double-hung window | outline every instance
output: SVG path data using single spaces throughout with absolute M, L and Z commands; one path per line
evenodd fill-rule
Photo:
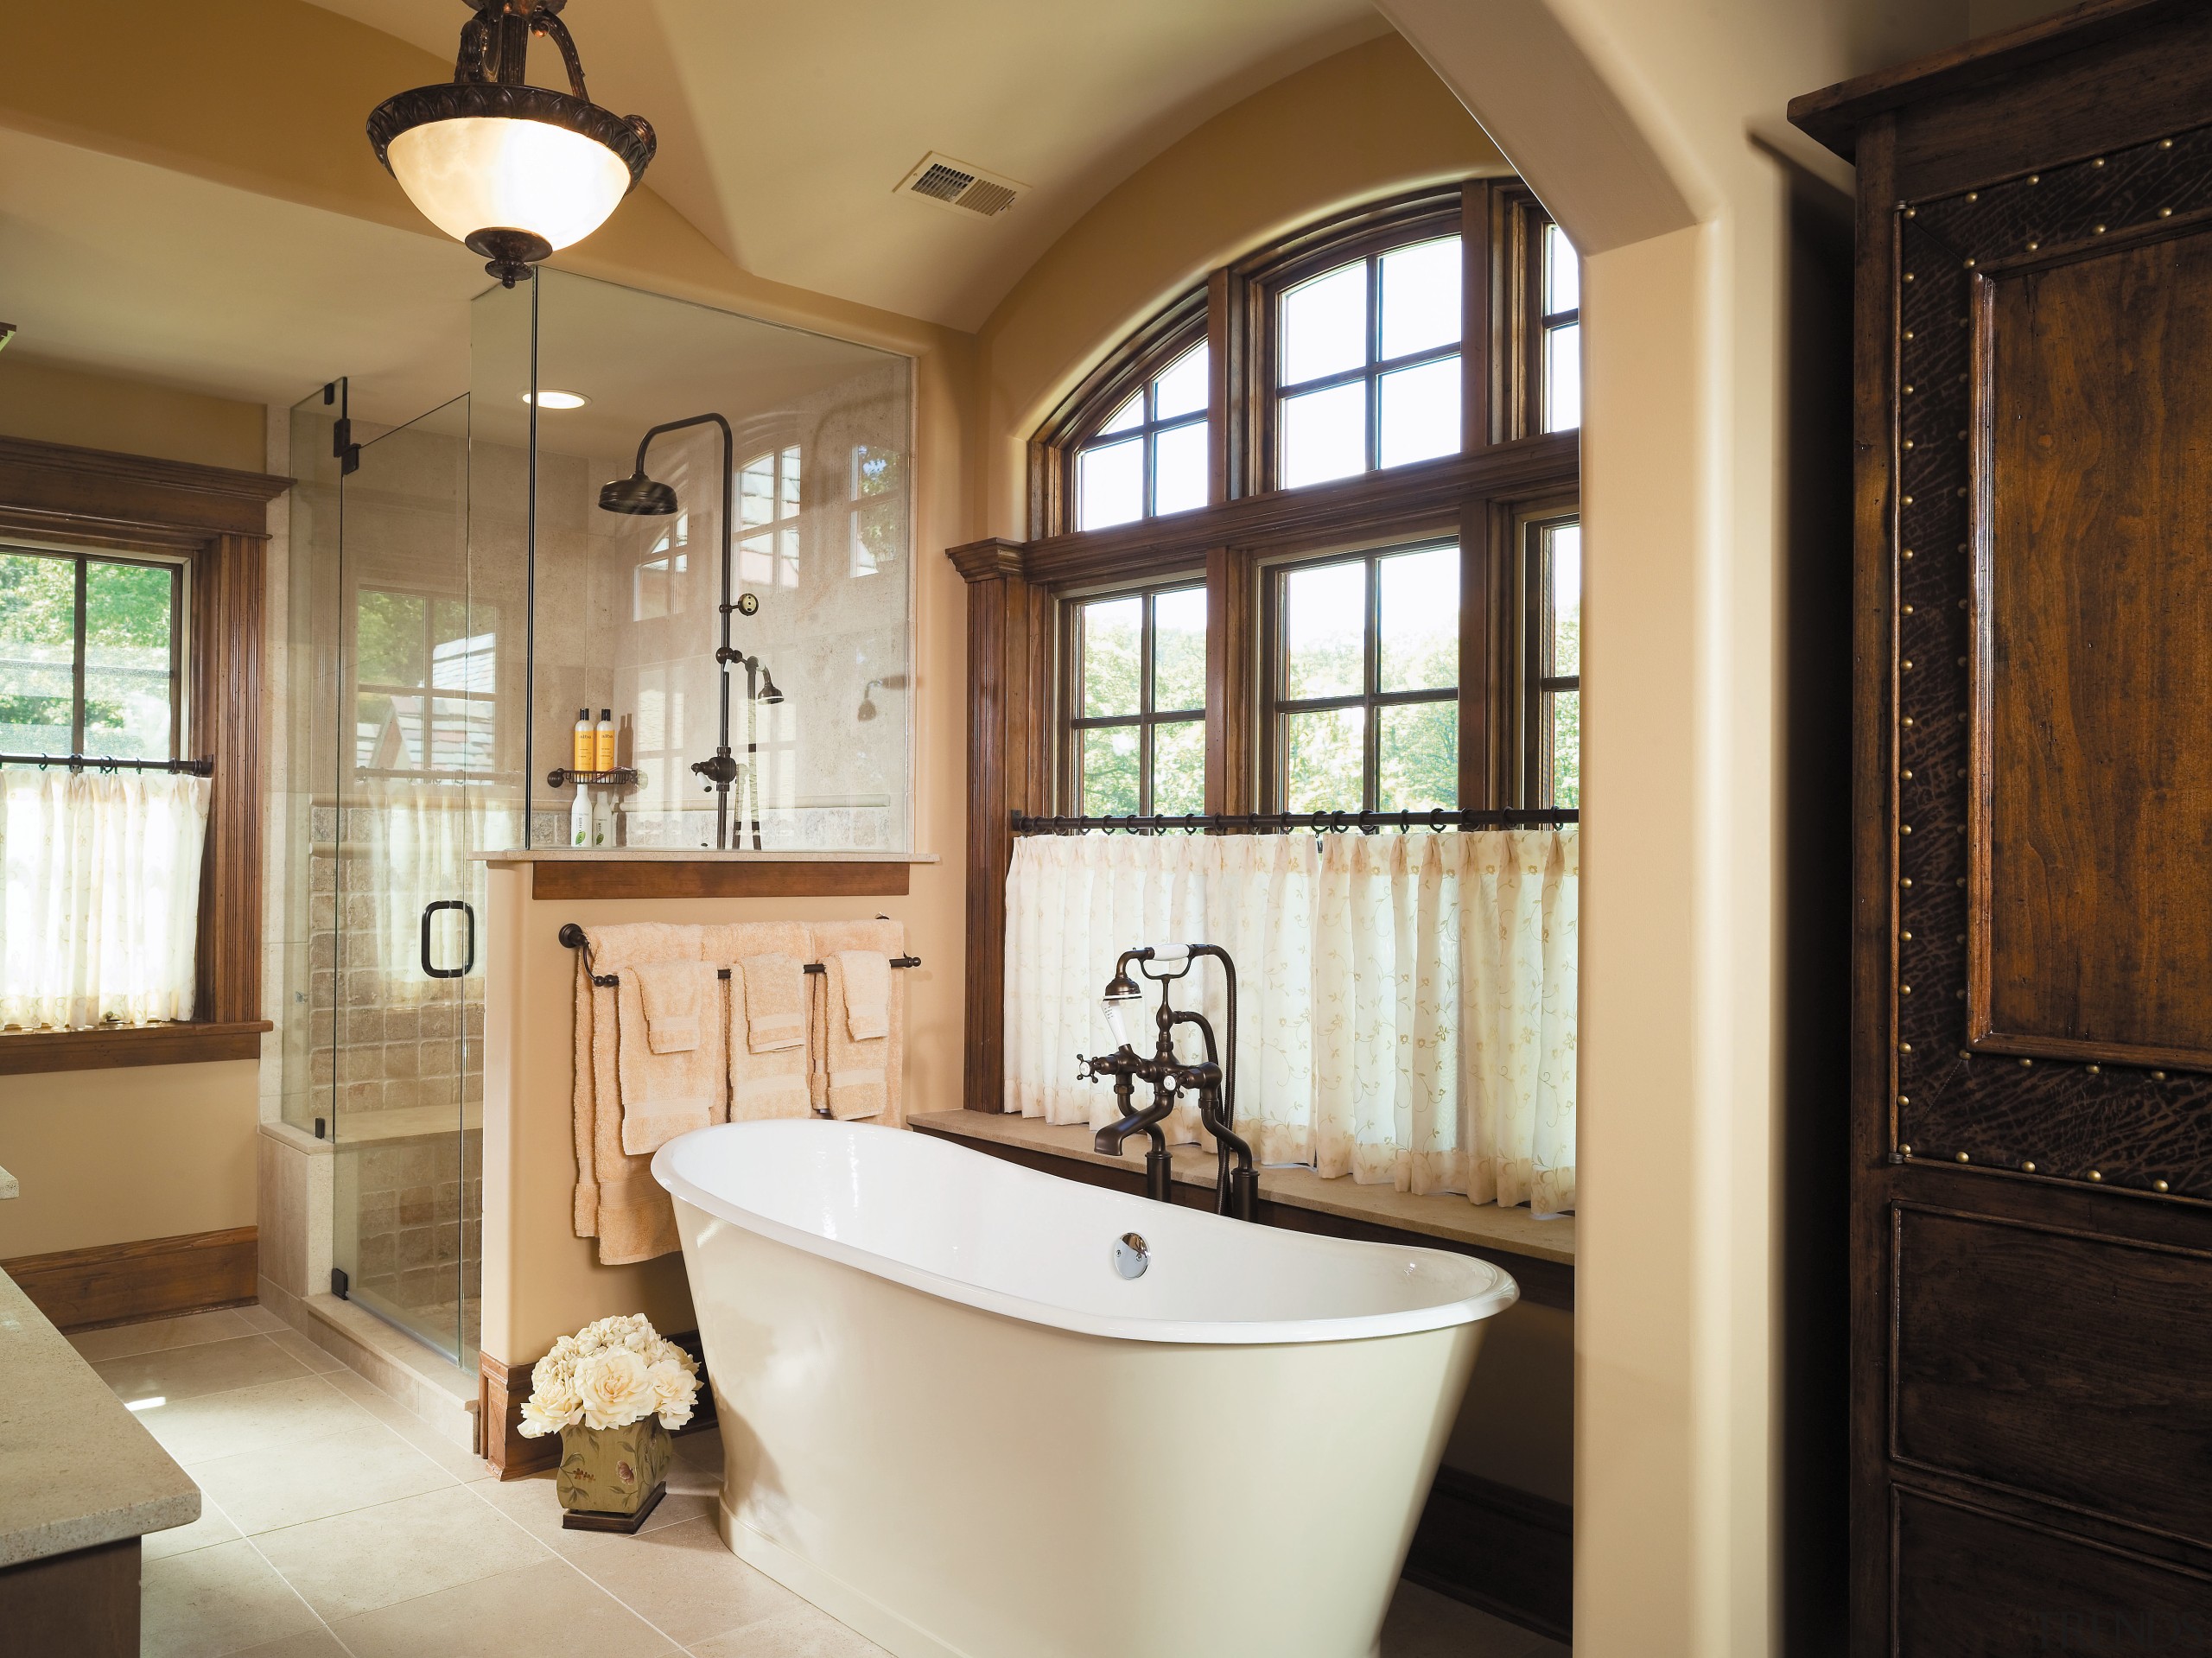
M 1181 814 L 1204 810 L 1205 778 L 1206 588 L 1185 584 L 1087 600 L 1070 606 L 1066 656 L 1071 665 L 1068 730 L 1069 791 L 1085 815 Z
M 134 759 L 172 759 L 182 754 L 185 565 L 0 545 L 0 753 L 62 756 L 79 754 Z

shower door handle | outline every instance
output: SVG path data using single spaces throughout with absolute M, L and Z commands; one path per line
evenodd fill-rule
M 435 979 L 449 979 L 463 977 L 473 969 L 474 958 L 474 918 L 472 906 L 462 900 L 437 900 L 426 905 L 422 913 L 420 937 L 421 966 L 425 975 Z M 442 969 L 432 965 L 430 940 L 432 918 L 436 912 L 457 909 L 466 918 L 466 954 L 463 964 L 458 968 Z

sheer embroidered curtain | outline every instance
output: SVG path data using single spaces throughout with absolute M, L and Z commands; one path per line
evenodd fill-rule
M 188 1020 L 194 1013 L 200 871 L 211 788 L 207 778 L 179 774 L 72 772 L 58 768 L 0 771 L 0 861 L 6 886 L 0 895 L 0 1026 L 33 1029 Z
M 1051 1121 L 1101 1126 L 1114 1117 L 1109 1089 L 1076 1083 L 1076 1057 L 1110 1046 L 1098 998 L 1121 949 L 1164 940 L 1217 942 L 1235 957 L 1240 975 L 1238 1122 L 1264 1163 L 1311 1163 L 1322 1174 L 1555 1212 L 1574 1208 L 1578 831 L 1572 829 L 1359 835 L 1033 836 L 1019 839 L 1007 886 L 1006 1068 L 1008 1109 Z M 1198 1005 L 1218 1026 L 1224 1011 L 1218 973 L 1207 963 L 1176 989 L 1178 1006 Z M 1128 1022 L 1132 1041 L 1148 1051 L 1154 993 Z M 1198 1137 L 1193 1115 L 1172 1120 L 1181 1139 Z

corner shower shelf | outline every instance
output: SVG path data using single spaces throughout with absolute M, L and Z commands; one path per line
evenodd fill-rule
M 634 787 L 640 782 L 640 774 L 636 768 L 619 767 L 602 771 L 579 771 L 565 768 L 553 768 L 547 775 L 548 785 L 556 790 L 572 783 L 589 786 Z

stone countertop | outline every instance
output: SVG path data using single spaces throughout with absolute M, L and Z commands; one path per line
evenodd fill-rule
M 192 1523 L 201 1513 L 199 1488 L 10 1278 L 0 1273 L 0 1568 Z
M 942 861 L 938 854 L 874 849 L 716 849 L 702 847 L 549 848 L 474 850 L 467 854 L 471 860 L 505 863 L 543 862 L 626 862 L 839 863 L 935 864 Z
M 1576 1222 L 1573 1215 L 1539 1218 L 1526 1208 L 1470 1204 L 1462 1194 L 1413 1195 L 1389 1186 L 1356 1185 L 1350 1177 L 1325 1179 L 1309 1167 L 1261 1167 L 1260 1194 L 1270 1201 L 1569 1267 L 1575 1261 Z M 1144 1140 L 1135 1135 L 1121 1159 L 1096 1152 L 1091 1130 L 1078 1125 L 1052 1125 L 1019 1115 L 955 1110 L 913 1115 L 909 1127 L 958 1138 L 985 1140 L 1142 1172 Z M 1170 1148 L 1174 1180 L 1212 1188 L 1217 1178 L 1215 1156 L 1192 1144 Z

